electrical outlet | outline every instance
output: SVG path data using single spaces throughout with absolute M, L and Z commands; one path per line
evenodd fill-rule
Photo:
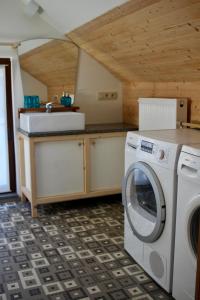
M 98 92 L 98 93 L 97 97 L 99 101 L 116 100 L 118 97 L 118 93 L 116 92 Z
M 112 100 L 116 100 L 118 97 L 118 93 L 116 92 L 110 92 L 109 95 L 109 99 Z
M 107 92 L 98 92 L 98 100 L 103 101 L 108 100 L 108 96 L 109 96 Z

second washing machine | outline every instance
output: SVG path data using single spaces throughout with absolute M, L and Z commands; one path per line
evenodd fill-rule
M 199 145 L 183 146 L 180 156 L 178 166 L 178 186 L 177 209 L 176 225 L 175 246 L 174 266 L 173 283 L 173 295 L 176 300 L 195 300 L 195 294 L 196 269 L 197 259 L 197 248 L 199 231 L 200 209 L 200 143 Z

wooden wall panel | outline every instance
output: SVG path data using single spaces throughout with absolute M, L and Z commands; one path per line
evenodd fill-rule
M 62 92 L 64 88 L 68 91 L 73 91 L 74 94 L 77 73 L 78 63 L 78 47 L 71 43 L 65 41 L 53 40 L 41 46 L 23 54 L 19 56 L 21 68 L 43 83 L 49 88 L 51 87 L 50 91 L 54 90 L 58 93 L 56 90 L 60 91 L 60 88 L 62 85 Z M 58 86 L 59 88 L 54 88 Z
M 137 101 L 139 97 L 148 97 L 179 98 L 181 97 L 188 98 L 190 107 L 189 121 L 196 123 L 200 123 L 200 81 L 198 82 L 149 82 L 127 83 L 123 83 L 123 117 L 125 122 L 133 124 L 138 124 L 138 103 Z
M 79 46 L 104 65 L 120 79 L 128 82 L 137 81 L 163 82 L 200 81 L 200 0 L 131 0 L 75 30 L 69 34 L 70 38 L 76 42 Z

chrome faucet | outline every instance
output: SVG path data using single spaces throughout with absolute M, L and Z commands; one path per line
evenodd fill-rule
M 48 102 L 47 104 L 46 102 L 46 111 L 47 113 L 51 113 L 53 107 L 53 103 L 52 102 Z

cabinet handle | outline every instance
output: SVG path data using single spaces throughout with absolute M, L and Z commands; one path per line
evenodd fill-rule
M 82 142 L 79 142 L 78 145 L 79 147 L 82 146 Z
M 95 141 L 94 141 L 91 142 L 94 147 L 96 143 Z

